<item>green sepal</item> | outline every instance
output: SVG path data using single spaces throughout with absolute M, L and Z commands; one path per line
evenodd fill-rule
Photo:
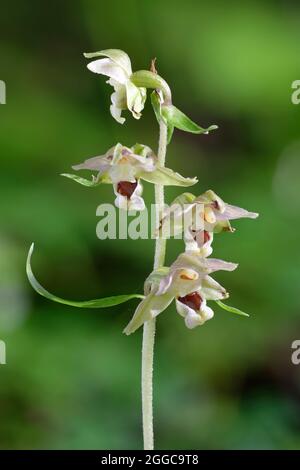
M 112 182 L 106 177 L 103 177 L 103 176 L 99 178 L 94 176 L 92 176 L 92 180 L 90 180 L 86 179 L 74 174 L 68 174 L 64 173 L 60 175 L 70 179 L 71 179 L 82 185 L 89 187 L 94 187 L 104 183 L 109 184 Z
M 102 298 L 85 301 L 74 301 L 60 298 L 52 294 L 45 289 L 37 280 L 34 275 L 32 271 L 31 264 L 31 259 L 34 247 L 34 245 L 32 242 L 28 255 L 26 265 L 26 271 L 28 279 L 31 285 L 36 292 L 42 296 L 46 298 L 55 302 L 71 306 L 82 308 L 104 308 L 118 305 L 132 299 L 136 298 L 140 299 L 144 299 L 144 296 L 139 294 L 128 294 Z
M 146 322 L 153 318 L 166 309 L 174 299 L 173 295 L 168 292 L 162 295 L 157 296 L 152 292 L 148 295 L 147 295 L 143 301 L 139 303 L 131 320 L 124 330 L 123 332 L 127 335 L 129 335 L 133 333 L 141 326 Z
M 225 304 L 219 300 L 217 300 L 216 303 L 223 309 L 227 311 L 238 315 L 243 316 L 249 317 L 250 315 L 234 307 L 228 306 L 230 305 Z
M 175 198 L 172 202 L 170 206 L 170 207 L 175 204 L 182 206 L 193 203 L 196 198 L 196 196 L 195 195 L 191 193 L 185 192 Z
M 143 157 L 147 157 L 153 155 L 153 153 L 152 149 L 148 146 L 141 144 L 137 143 L 131 147 L 131 150 L 134 154 L 139 155 Z
M 186 178 L 174 171 L 168 168 L 162 167 L 156 167 L 155 171 L 151 172 L 144 172 L 146 171 L 140 173 L 140 178 L 150 183 L 163 185 L 170 186 L 179 186 L 186 187 L 194 185 L 198 182 L 197 178 Z
M 171 100 L 171 91 L 166 81 L 161 77 L 157 74 L 147 70 L 140 70 L 135 72 L 131 75 L 130 79 L 137 87 L 141 87 L 157 89 L 161 90 L 164 96 L 164 101 L 170 104 Z
M 209 132 L 218 128 L 216 125 L 212 125 L 207 128 L 203 128 L 195 123 L 187 116 L 177 108 L 173 105 L 164 105 L 161 109 L 161 114 L 165 121 L 168 123 L 168 127 L 172 126 L 184 131 L 199 134 L 205 133 L 208 134 Z
M 169 123 L 167 125 L 167 143 L 169 144 L 171 141 L 173 134 L 174 130 L 174 126 Z
M 170 268 L 168 267 L 163 266 L 152 271 L 145 281 L 144 285 L 144 289 L 146 296 L 150 293 L 152 286 L 158 286 L 160 282 L 169 272 Z

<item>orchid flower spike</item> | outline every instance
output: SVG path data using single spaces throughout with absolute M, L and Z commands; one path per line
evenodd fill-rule
M 92 180 L 87 180 L 76 175 L 72 174 L 62 174 L 65 176 L 85 186 L 96 186 L 102 183 L 112 184 L 116 196 L 115 205 L 119 208 L 127 210 L 143 210 L 145 206 L 142 196 L 143 187 L 140 180 L 163 185 L 184 186 L 191 186 L 197 182 L 197 178 L 186 178 L 170 169 L 158 165 L 157 157 L 150 148 L 144 145 L 137 144 L 130 148 L 126 147 L 119 143 L 101 156 L 97 156 L 86 160 L 82 163 L 71 167 L 76 170 L 86 169 L 98 172 L 97 177 L 93 176 Z
M 207 301 L 211 300 L 216 301 L 227 298 L 229 295 L 224 288 L 209 275 L 210 273 L 221 270 L 232 271 L 237 268 L 237 264 L 231 263 L 216 259 L 207 259 L 203 257 L 198 253 L 192 252 L 183 252 L 169 268 L 165 267 L 153 271 L 147 279 L 144 288 L 146 297 L 138 306 L 132 319 L 125 329 L 124 332 L 128 335 L 134 332 L 145 322 L 155 317 L 166 309 L 175 298 L 177 311 L 185 320 L 186 326 L 191 329 L 203 324 L 208 320 L 212 318 L 214 314 L 213 310 L 207 306 Z
M 89 70 L 95 73 L 108 76 L 109 80 L 106 82 L 114 88 L 114 92 L 111 96 L 111 103 L 110 110 L 111 114 L 116 121 L 122 124 L 125 122 L 125 118 L 121 116 L 123 110 L 129 109 L 135 119 L 139 119 L 146 100 L 146 88 L 136 86 L 131 79 L 132 73 L 131 61 L 128 55 L 123 51 L 116 49 L 110 49 L 92 53 L 86 53 L 84 54 L 86 58 L 92 58 L 102 56 L 103 58 L 92 61 L 87 66 Z
M 186 250 L 193 250 L 200 251 L 203 256 L 210 256 L 212 249 L 211 245 L 213 240 L 213 235 L 222 231 L 226 231 L 235 232 L 231 226 L 230 220 L 241 218 L 257 218 L 259 214 L 225 203 L 219 196 L 210 189 L 196 198 L 192 193 L 185 193 L 175 199 L 171 205 L 166 211 L 161 221 L 160 228 L 160 233 L 166 233 L 166 231 L 171 229 L 174 236 L 184 232 L 184 237 Z

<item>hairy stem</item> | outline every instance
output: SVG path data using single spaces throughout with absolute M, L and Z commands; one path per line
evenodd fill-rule
M 143 329 L 142 362 L 142 404 L 144 450 L 153 450 L 154 446 L 153 421 L 153 360 L 154 352 L 155 330 L 155 318 L 145 323 Z M 165 166 L 165 162 L 167 142 L 167 127 L 165 123 L 161 121 L 160 126 L 158 154 L 158 162 L 160 166 Z M 166 239 L 157 238 L 155 247 L 154 268 L 155 269 L 164 265 L 166 245 Z M 164 186 L 156 184 L 155 189 L 156 219 L 156 227 L 158 227 L 160 218 L 164 205 Z

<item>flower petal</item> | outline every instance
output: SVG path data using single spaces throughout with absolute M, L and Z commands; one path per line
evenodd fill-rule
M 207 300 L 218 300 L 227 298 L 229 296 L 225 289 L 216 281 L 211 277 L 209 276 L 205 276 L 202 281 L 200 292 L 201 297 L 205 298 Z
M 115 206 L 120 209 L 128 211 L 128 201 L 127 197 L 124 196 L 120 194 L 117 194 L 117 198 L 116 196 L 114 203 L 115 201 Z
M 138 183 L 128 202 L 128 210 L 139 211 L 143 211 L 145 208 L 145 203 L 142 197 L 141 196 L 143 192 L 143 187 L 139 180 Z
M 210 273 L 221 270 L 227 271 L 231 271 L 235 270 L 238 266 L 238 264 L 224 261 L 219 259 L 209 258 L 205 260 L 205 265 L 207 268 L 209 273 Z
M 162 295 L 166 293 L 170 287 L 173 281 L 174 272 L 169 272 L 167 275 L 162 278 L 161 279 L 159 283 L 158 288 L 155 293 L 156 296 Z
M 119 209 L 141 211 L 145 209 L 145 204 L 143 199 L 141 196 L 143 191 L 143 187 L 139 181 L 134 191 L 130 197 L 130 198 L 119 193 L 118 190 L 118 185 L 114 183 L 114 192 L 116 196 L 117 196 L 115 200 L 115 204 Z M 134 182 L 136 181 L 134 178 Z M 129 180 L 124 180 L 127 181 Z
M 110 109 L 111 116 L 119 123 L 123 125 L 126 119 L 125 118 L 121 116 L 122 112 L 122 109 L 113 104 L 111 104 Z
M 135 196 L 133 195 L 128 201 L 128 210 L 131 211 L 143 211 L 145 208 L 145 203 L 143 198 L 139 196 Z
M 226 204 L 225 210 L 222 214 L 218 215 L 217 214 L 217 218 L 221 220 L 226 219 L 231 220 L 241 218 L 250 218 L 254 219 L 258 217 L 259 213 L 250 212 L 244 209 L 228 204 Z
M 89 53 L 84 53 L 85 58 L 93 58 L 101 56 L 103 56 L 107 57 L 113 61 L 114 63 L 123 68 L 127 75 L 130 76 L 132 73 L 131 62 L 129 57 L 124 51 L 117 49 L 109 49 L 105 50 L 102 50 L 97 52 Z
M 176 299 L 176 309 L 179 314 L 180 315 L 185 319 L 185 323 L 187 327 L 187 328 L 192 329 L 203 324 L 204 322 L 199 313 L 185 304 Z
M 72 169 L 77 170 L 85 169 L 94 170 L 101 172 L 107 171 L 111 164 L 110 160 L 106 158 L 109 154 L 113 155 L 114 147 L 108 151 L 105 155 L 93 157 L 85 160 L 83 163 L 75 165 L 72 166 Z
M 139 88 L 133 84 L 129 79 L 126 83 L 126 88 L 127 106 L 128 108 L 132 113 L 135 118 L 138 119 L 141 117 L 141 111 L 143 110 L 146 99 L 146 89 L 144 88 Z
M 133 166 L 129 163 L 117 163 L 119 164 L 115 164 L 110 167 L 109 174 L 113 183 L 117 183 L 121 181 L 126 181 L 134 183 L 136 180 L 136 170 L 134 166 Z
M 151 272 L 151 273 L 145 281 L 144 285 L 144 289 L 145 295 L 147 295 L 154 289 L 156 289 L 155 292 L 157 295 L 157 289 L 162 279 L 163 279 L 168 275 L 169 271 L 170 268 L 165 266 L 156 269 Z
M 116 64 L 111 60 L 107 58 L 99 59 L 91 62 L 87 64 L 87 68 L 91 71 L 95 73 L 107 76 L 111 78 L 120 84 L 125 85 L 129 78 L 124 69 Z
M 203 305 L 199 311 L 196 311 L 180 301 L 176 300 L 176 308 L 178 313 L 185 318 L 185 323 L 186 327 L 190 329 L 194 329 L 195 327 L 200 326 L 204 324 L 206 320 L 208 320 L 212 318 L 214 314 L 213 310 L 211 308 L 207 307 L 205 301 L 203 301 Z

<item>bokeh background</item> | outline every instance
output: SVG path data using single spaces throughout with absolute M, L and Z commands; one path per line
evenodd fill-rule
M 239 269 L 233 273 L 219 273 L 215 276 L 231 293 L 230 303 L 252 314 L 248 320 L 215 308 L 215 319 L 197 330 L 188 331 L 172 305 L 159 319 L 155 358 L 155 426 L 157 449 L 300 449 L 300 367 L 291 363 L 291 342 L 300 338 L 299 263 L 300 106 L 291 104 L 291 83 L 299 78 L 300 10 L 297 1 L 217 1 L 129 0 L 44 1 L 1 1 L 0 79 L 7 83 L 7 104 L 0 106 L 1 183 L 0 188 L 0 337 L 7 344 L 7 364 L 0 366 L 0 448 L 5 449 L 114 449 L 141 448 L 140 371 L 141 331 L 127 338 L 121 333 L 136 305 L 135 301 L 107 310 L 81 310 L 52 303 L 34 293 L 25 277 L 25 260 L 31 241 L 36 241 L 33 268 L 42 284 L 57 295 L 74 299 L 86 299 L 121 293 L 140 292 L 152 265 L 154 242 L 150 240 L 99 241 L 96 236 L 96 207 L 103 202 L 114 202 L 111 187 L 85 188 L 58 176 L 85 158 L 103 153 L 118 141 L 130 146 L 138 141 L 156 148 L 158 130 L 149 101 L 140 122 L 129 117 L 122 127 L 109 115 L 110 89 L 103 78 L 87 72 L 82 52 L 121 47 L 132 57 L 133 69 L 148 68 L 152 57 L 157 57 L 157 69 L 172 87 L 175 104 L 201 125 L 219 124 L 219 130 L 205 137 L 176 132 L 168 152 L 168 165 L 186 175 L 200 177 L 195 193 L 211 188 L 227 201 L 260 213 L 258 220 L 237 220 L 235 233 L 216 236 L 214 256 L 240 263 Z M 167 258 L 171 263 L 183 247 L 180 240 L 168 243 Z M 151 186 L 144 184 L 147 204 L 154 200 Z M 181 190 L 167 189 L 167 201 L 171 201 Z

